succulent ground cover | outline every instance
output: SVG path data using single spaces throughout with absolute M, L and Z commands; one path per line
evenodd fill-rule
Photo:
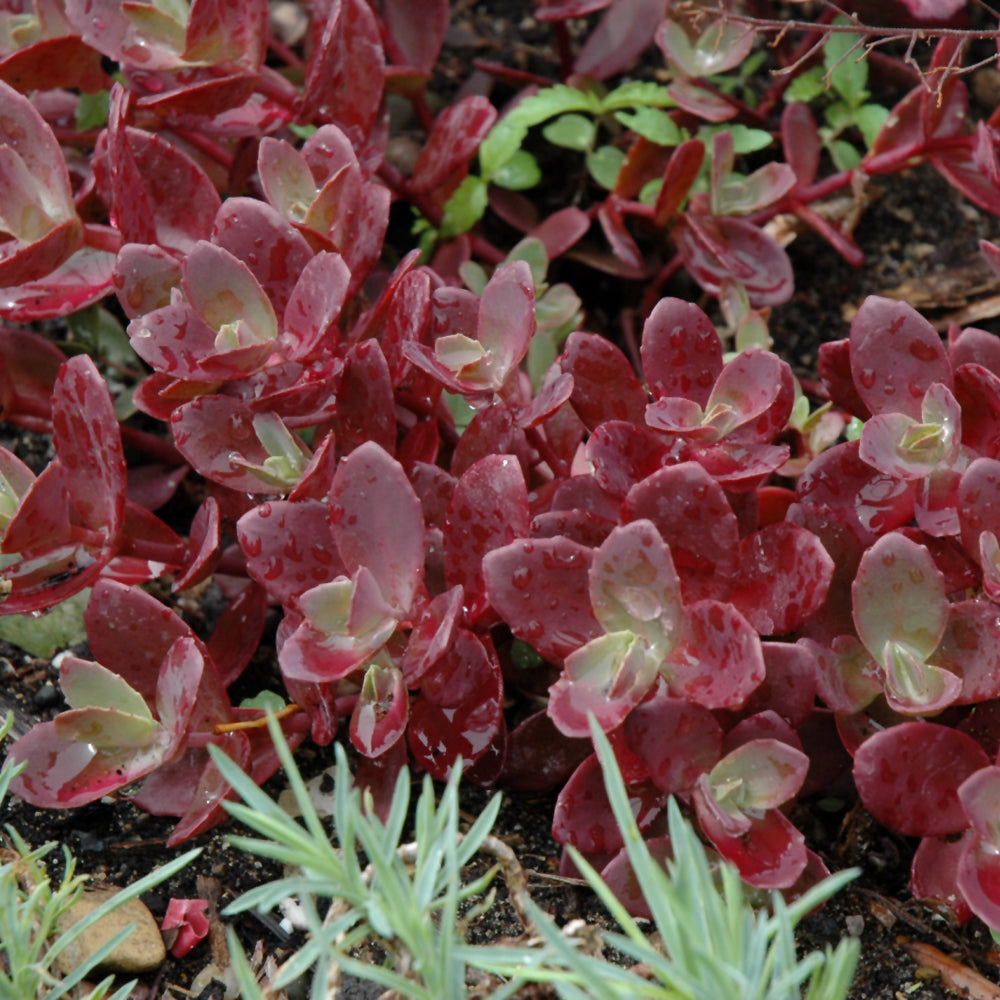
M 343 0 L 310 6 L 67 4 L 7 13 L 2 88 L 0 383 L 7 422 L 51 438 L 52 458 L 33 467 L 2 451 L 4 613 L 34 616 L 84 594 L 87 647 L 61 659 L 58 678 L 67 709 L 23 735 L 10 752 L 27 765 L 11 789 L 34 806 L 72 809 L 120 793 L 140 808 L 176 817 L 169 844 L 194 839 L 225 818 L 226 783 L 208 748 L 217 745 L 261 783 L 279 766 L 264 711 L 274 709 L 293 748 L 348 740 L 358 755 L 358 778 L 384 810 L 404 763 L 444 780 L 460 759 L 468 781 L 522 795 L 557 789 L 554 835 L 587 856 L 627 901 L 630 877 L 587 727 L 591 712 L 611 741 L 644 836 L 662 842 L 669 796 L 678 796 L 708 842 L 754 887 L 800 893 L 827 869 L 791 816 L 809 796 L 853 796 L 890 833 L 918 839 L 910 890 L 1000 930 L 996 884 L 1000 590 L 1000 359 L 994 334 L 965 322 L 940 332 L 905 300 L 867 298 L 843 338 L 822 344 L 812 376 L 800 380 L 770 335 L 799 280 L 783 242 L 805 226 L 856 268 L 865 258 L 853 235 L 869 186 L 923 163 L 983 214 L 1000 214 L 995 120 L 971 111 L 965 69 L 996 54 L 994 23 L 957 35 L 914 4 L 899 6 L 897 24 L 918 21 L 931 43 L 910 53 L 911 33 L 836 22 L 829 4 L 733 10 L 664 2 L 564 3 L 531 9 L 552 57 L 533 67 L 480 62 L 447 86 L 438 65 L 453 8 Z M 219 601 L 209 629 L 195 629 L 189 610 L 209 590 Z M 274 641 L 274 671 L 247 671 L 257 649 Z

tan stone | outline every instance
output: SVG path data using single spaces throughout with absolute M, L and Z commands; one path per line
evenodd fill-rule
M 105 972 L 134 975 L 155 970 L 166 960 L 166 949 L 157 923 L 149 909 L 137 898 L 126 902 L 86 929 L 58 958 L 56 964 L 60 972 L 65 975 L 76 968 L 111 938 L 134 922 L 136 927 L 121 944 L 111 952 L 99 968 Z M 121 891 L 111 886 L 85 890 L 79 901 L 69 910 L 60 923 L 62 930 L 71 927 Z

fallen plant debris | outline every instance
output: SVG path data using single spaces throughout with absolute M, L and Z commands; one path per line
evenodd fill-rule
M 533 12 L 551 31 L 550 74 L 482 62 L 437 112 L 436 73 L 454 6 L 344 0 L 301 7 L 302 35 L 283 41 L 275 4 L 123 6 L 72 1 L 1 15 L 0 114 L 0 397 L 5 421 L 51 440 L 52 458 L 32 464 L 0 449 L 0 613 L 36 616 L 84 594 L 82 646 L 59 659 L 59 689 L 67 707 L 13 742 L 14 793 L 35 806 L 65 809 L 124 794 L 140 809 L 177 817 L 169 845 L 197 837 L 223 820 L 234 789 L 217 764 L 220 749 L 261 785 L 280 766 L 268 710 L 292 749 L 347 739 L 358 754 L 357 779 L 384 818 L 404 766 L 446 781 L 459 761 L 467 781 L 522 793 L 559 789 L 552 823 L 571 877 L 573 847 L 627 906 L 636 906 L 622 827 L 606 796 L 589 717 L 611 741 L 643 837 L 657 844 L 674 800 L 750 887 L 800 896 L 830 872 L 792 817 L 809 796 L 854 796 L 889 832 L 917 839 L 910 891 L 1000 932 L 997 699 L 1000 695 L 1000 353 L 994 332 L 949 324 L 945 339 L 908 301 L 871 295 L 851 319 L 849 337 L 822 343 L 814 380 L 798 379 L 768 327 L 796 290 L 784 237 L 796 219 L 856 267 L 865 261 L 854 236 L 869 183 L 924 163 L 982 212 L 1000 215 L 998 113 L 974 115 L 964 73 L 996 57 L 997 28 L 969 27 L 963 4 L 936 20 L 916 2 L 900 5 L 919 28 L 883 30 L 820 2 L 796 25 L 770 2 L 744 10 L 660 0 L 543 4 Z M 612 281 L 622 305 L 610 328 L 591 332 L 592 288 Z M 277 660 L 265 681 L 247 670 L 258 648 L 273 640 Z M 203 628 L 189 609 L 211 588 L 220 601 Z M 981 241 L 986 266 L 1000 274 L 1000 246 Z

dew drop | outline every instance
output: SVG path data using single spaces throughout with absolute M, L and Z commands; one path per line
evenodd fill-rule
M 521 566 L 515 569 L 512 574 L 511 581 L 512 585 L 517 589 L 524 590 L 531 584 L 532 574 L 530 568 Z

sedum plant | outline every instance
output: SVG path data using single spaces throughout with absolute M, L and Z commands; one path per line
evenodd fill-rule
M 58 885 L 51 882 L 43 860 L 56 846 L 54 842 L 32 849 L 11 826 L 4 828 L 12 848 L 0 852 L 0 960 L 0 999 L 5 1000 L 58 1000 L 64 996 L 88 1000 L 127 1000 L 137 983 L 131 980 L 112 993 L 113 979 L 110 975 L 83 995 L 81 985 L 128 936 L 132 928 L 123 929 L 66 975 L 60 975 L 56 964 L 60 955 L 86 930 L 115 909 L 177 873 L 201 852 L 194 848 L 126 888 L 64 931 L 59 923 L 83 893 L 87 876 L 75 874 L 75 857 L 64 847 L 65 873 Z M 6 797 L 9 785 L 21 767 L 8 761 L 0 772 L 0 807 Z M 11 714 L 0 729 L 0 742 L 8 735 L 14 722 Z
M 710 856 L 673 798 L 669 805 L 669 856 L 665 864 L 649 850 L 635 823 L 624 782 L 607 738 L 591 719 L 608 796 L 622 830 L 635 881 L 654 921 L 659 941 L 639 926 L 594 868 L 575 850 L 572 857 L 622 929 L 598 934 L 576 922 L 562 929 L 528 896 L 524 874 L 508 847 L 490 833 L 500 805 L 497 795 L 465 834 L 459 831 L 457 768 L 437 801 L 431 780 L 425 776 L 415 812 L 413 843 L 399 842 L 408 816 L 410 780 L 406 771 L 399 774 L 388 818 L 379 820 L 354 783 L 343 751 L 338 744 L 331 838 L 321 821 L 274 718 L 268 721 L 304 823 L 297 823 L 217 748 L 211 752 L 220 770 L 245 801 L 227 803 L 226 810 L 266 838 L 230 837 L 233 846 L 292 865 L 295 873 L 248 891 L 226 913 L 275 908 L 294 897 L 310 935 L 307 944 L 282 966 L 263 992 L 234 938 L 231 951 L 244 998 L 265 1000 L 312 969 L 311 1000 L 334 997 L 343 971 L 376 983 L 400 997 L 434 1000 L 468 997 L 467 984 L 476 983 L 475 997 L 509 998 L 529 982 L 547 982 L 566 1000 L 607 1000 L 640 996 L 674 1000 L 800 1000 L 804 986 L 808 1000 L 839 1000 L 848 993 L 860 944 L 846 938 L 834 949 L 797 957 L 793 930 L 802 917 L 826 900 L 858 873 L 845 870 L 820 882 L 790 904 L 772 892 L 769 910 L 757 908 L 734 867 Z M 492 893 L 460 913 L 459 905 L 484 892 L 500 867 L 529 937 L 524 944 L 468 945 L 463 936 L 468 923 L 492 904 Z M 495 856 L 498 863 L 482 877 L 463 884 L 463 867 L 481 851 Z M 383 965 L 361 961 L 351 951 L 374 940 L 387 954 Z M 610 965 L 599 939 L 636 961 L 634 968 Z

